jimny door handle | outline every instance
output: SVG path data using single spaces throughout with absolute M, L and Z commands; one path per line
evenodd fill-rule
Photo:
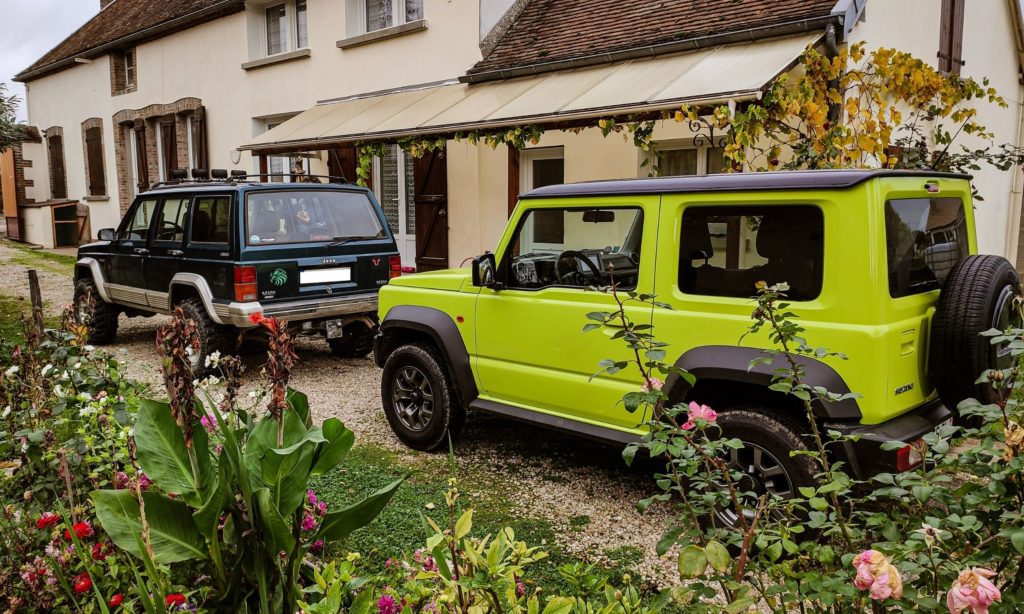
M 147 255 L 151 252 L 146 248 L 134 248 L 133 253 L 137 255 Z
M 167 254 L 170 256 L 174 256 L 175 257 L 181 256 L 184 254 L 183 250 L 175 249 L 170 249 L 172 250 L 168 250 Z

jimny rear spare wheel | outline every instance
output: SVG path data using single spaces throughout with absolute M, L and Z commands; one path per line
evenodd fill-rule
M 1012 359 L 1005 345 L 993 345 L 990 338 L 980 333 L 994 328 L 1000 330 L 1020 326 L 1019 315 L 1014 299 L 1021 294 L 1020 280 L 1012 264 L 1003 257 L 991 255 L 971 255 L 960 261 L 950 272 L 943 286 L 932 322 L 929 349 L 929 375 L 944 404 L 952 411 L 966 398 L 974 398 L 983 403 L 995 402 L 995 391 L 986 383 L 976 384 L 980 374 L 989 369 L 1005 369 L 1012 366 Z

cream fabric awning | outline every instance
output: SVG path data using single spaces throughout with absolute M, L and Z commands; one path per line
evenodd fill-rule
M 403 137 L 505 127 L 527 123 L 541 124 L 620 114 L 667 110 L 684 103 L 696 104 L 756 98 L 776 76 L 789 69 L 804 50 L 822 37 L 820 33 L 742 44 L 713 47 L 697 51 L 556 72 L 508 80 L 471 84 L 454 82 L 375 95 L 323 102 L 265 133 L 240 149 L 266 152 L 303 147 L 323 149 L 336 144 L 397 139 Z

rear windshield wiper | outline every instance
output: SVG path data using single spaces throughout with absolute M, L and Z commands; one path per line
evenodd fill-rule
M 371 240 L 383 238 L 379 234 L 374 236 L 366 235 L 360 235 L 336 237 L 333 238 L 331 243 L 326 246 L 330 247 L 337 247 L 351 242 L 358 241 Z

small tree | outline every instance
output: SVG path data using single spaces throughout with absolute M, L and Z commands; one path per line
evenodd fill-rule
M 5 151 L 22 139 L 24 134 L 22 125 L 16 122 L 16 111 L 20 101 L 17 96 L 12 95 L 7 96 L 7 83 L 0 83 L 0 152 Z
M 966 172 L 978 169 L 981 161 L 1005 170 L 1022 159 L 1022 151 L 1014 145 L 994 145 L 993 134 L 977 121 L 976 102 L 1008 106 L 986 79 L 981 82 L 938 71 L 912 54 L 882 47 L 867 54 L 862 43 L 855 43 L 831 58 L 811 48 L 804 53 L 799 69 L 776 78 L 760 100 L 732 110 L 723 104 L 702 117 L 695 108 L 684 106 L 674 119 L 689 122 L 693 130 L 720 131 L 724 137 L 725 158 L 732 171 L 838 168 L 910 168 Z M 954 142 L 964 134 L 990 143 L 975 150 L 963 145 L 953 151 Z

